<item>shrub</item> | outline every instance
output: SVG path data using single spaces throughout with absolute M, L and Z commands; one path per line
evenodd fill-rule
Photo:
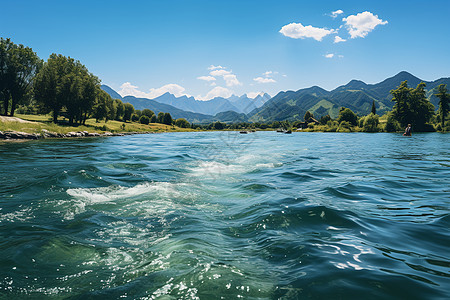
M 351 125 L 356 126 L 357 126 L 357 117 L 355 113 L 351 110 L 348 108 L 342 108 L 340 111 L 338 118 L 338 122 L 340 123 L 343 121 L 349 122 Z
M 388 116 L 386 124 L 384 130 L 387 132 L 393 132 L 400 131 L 400 124 L 395 119 L 392 113 L 391 112 Z
M 150 118 L 148 116 L 144 115 L 142 115 L 139 120 L 140 123 L 143 124 L 148 125 L 150 122 Z
M 372 113 L 367 116 L 360 119 L 363 119 L 363 125 L 362 127 L 365 132 L 376 132 L 380 131 L 378 129 L 379 119 L 378 115 L 375 115 Z

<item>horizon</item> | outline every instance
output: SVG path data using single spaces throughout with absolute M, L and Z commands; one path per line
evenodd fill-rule
M 445 14 L 450 8 L 448 1 L 433 1 L 425 6 L 413 5 L 419 1 L 380 2 L 367 4 L 352 0 L 338 6 L 332 1 L 317 3 L 300 3 L 291 1 L 275 4 L 269 1 L 245 2 L 167 1 L 163 3 L 138 1 L 125 5 L 116 0 L 106 3 L 82 1 L 73 3 L 21 1 L 4 4 L 6 14 L 0 21 L 0 36 L 32 48 L 44 60 L 53 52 L 73 57 L 82 63 L 105 84 L 120 94 L 153 99 L 167 92 L 177 96 L 192 96 L 197 100 L 207 100 L 219 97 L 241 96 L 246 94 L 251 98 L 262 92 L 274 96 L 282 91 L 293 91 L 314 86 L 330 91 L 353 80 L 360 80 L 368 84 L 378 83 L 405 70 L 426 82 L 447 76 L 450 63 L 446 56 L 450 48 L 449 38 L 440 34 L 445 28 Z

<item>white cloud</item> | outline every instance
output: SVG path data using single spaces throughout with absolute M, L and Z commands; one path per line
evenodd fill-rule
M 329 58 L 333 58 L 334 56 L 334 54 L 330 53 L 325 55 L 324 56 L 324 57 Z
M 208 71 L 209 70 L 224 69 L 225 68 L 219 65 L 218 66 L 210 65 L 210 67 L 208 67 Z
M 254 99 L 261 93 L 255 92 L 250 92 L 248 93 L 247 94 L 248 98 L 253 99 Z
M 262 75 L 267 77 L 271 76 L 271 74 L 275 73 L 271 71 L 267 71 L 262 74 Z
M 228 75 L 224 75 L 223 78 L 225 81 L 227 86 L 229 87 L 237 85 L 241 85 L 243 84 L 239 82 L 236 76 L 237 75 L 231 74 L 226 74 Z
M 219 70 L 214 70 L 210 72 L 210 75 L 213 76 L 222 76 L 226 75 L 231 74 L 231 72 L 227 70 L 221 69 L 217 69 Z
M 338 43 L 347 41 L 348 40 L 344 39 L 339 36 L 335 36 L 334 41 L 334 43 Z
M 288 37 L 297 39 L 312 38 L 318 41 L 320 41 L 326 36 L 336 32 L 335 30 L 331 29 L 330 30 L 322 28 L 314 27 L 310 25 L 304 26 L 300 23 L 290 23 L 290 24 L 283 26 L 279 32 Z
M 253 79 L 255 81 L 259 83 L 273 83 L 277 82 L 275 80 L 271 78 L 257 77 Z
M 215 81 L 216 79 L 215 77 L 211 76 L 199 76 L 201 77 L 197 77 L 197 79 L 206 81 L 210 82 L 208 81 Z
M 381 19 L 379 19 L 377 15 L 374 15 L 370 12 L 366 11 L 355 15 L 351 15 L 346 18 L 341 19 L 345 24 L 352 39 L 355 38 L 360 37 L 364 38 L 368 33 L 375 29 L 376 26 L 380 25 L 384 25 L 388 23 L 388 21 L 384 21 Z
M 216 86 L 217 85 L 216 82 L 213 82 L 209 85 L 212 86 Z
M 331 17 L 334 18 L 335 18 L 339 15 L 343 13 L 343 11 L 339 9 L 339 10 L 334 11 L 331 13 Z
M 217 97 L 230 98 L 228 97 L 232 96 L 232 91 L 231 91 L 228 89 L 223 87 L 217 86 L 207 93 L 205 97 L 199 95 L 195 98 L 198 100 L 206 101 L 214 98 Z
M 164 94 L 164 93 L 168 92 L 178 97 L 185 95 L 190 96 L 185 93 L 185 88 L 179 85 L 175 84 L 168 84 L 163 86 L 159 88 L 151 88 L 148 93 L 139 90 L 138 87 L 133 85 L 129 82 L 126 82 L 121 85 L 121 90 L 117 92 L 123 97 L 126 96 L 134 96 L 140 98 L 146 98 L 153 99 Z

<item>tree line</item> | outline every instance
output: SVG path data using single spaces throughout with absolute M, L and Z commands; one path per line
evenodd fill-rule
M 102 120 L 106 122 L 110 120 L 126 121 L 136 121 L 143 124 L 160 123 L 171 125 L 175 123 L 186 127 L 188 122 L 184 119 L 173 120 L 170 114 L 161 112 L 156 115 L 150 110 L 136 111 L 131 103 L 124 103 L 118 99 L 112 99 L 110 95 L 101 89 L 100 79 L 94 75 L 78 60 L 58 54 L 51 54 L 47 61 L 43 61 L 31 48 L 15 44 L 9 39 L 0 38 L 0 114 L 13 116 L 19 106 L 23 112 L 33 113 L 52 114 L 54 123 L 58 123 L 58 117 L 62 116 L 68 119 L 69 124 L 84 124 L 88 118 L 95 118 L 97 122 Z

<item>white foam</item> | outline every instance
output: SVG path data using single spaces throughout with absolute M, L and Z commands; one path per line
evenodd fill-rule
M 174 208 L 174 200 L 184 199 L 192 196 L 193 193 L 183 192 L 183 187 L 187 184 L 179 183 L 155 182 L 153 183 L 144 183 L 131 187 L 115 186 L 96 188 L 86 188 L 68 189 L 67 194 L 71 196 L 71 199 L 64 201 L 59 201 L 58 204 L 67 207 L 65 218 L 70 220 L 77 214 L 85 212 L 88 208 L 95 209 L 98 207 L 103 210 L 109 210 L 112 214 L 143 215 L 151 216 L 159 214 L 163 215 Z M 115 209 L 109 209 L 104 205 L 114 205 Z

